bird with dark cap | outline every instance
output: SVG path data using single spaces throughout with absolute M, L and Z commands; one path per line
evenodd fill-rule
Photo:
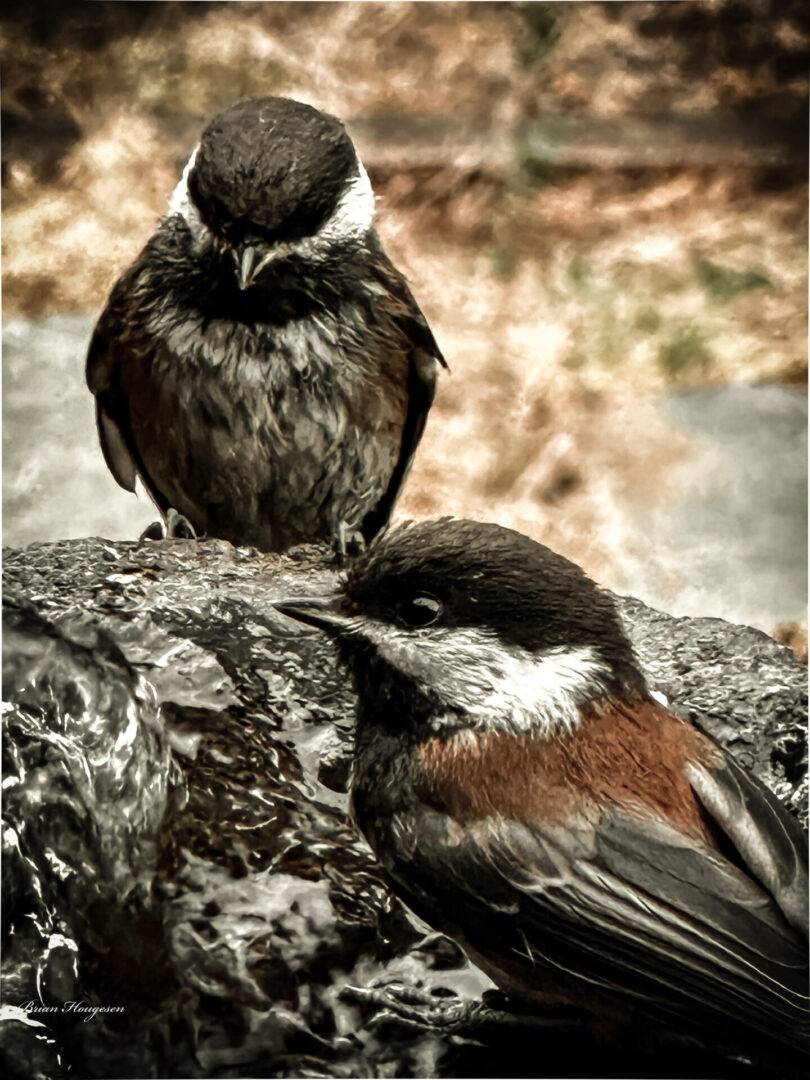
M 354 818 L 401 897 L 419 917 L 456 940 L 502 989 L 543 1006 L 578 1006 L 594 1014 L 607 1031 L 667 1031 L 741 1054 L 781 1077 L 808 1065 L 808 842 L 799 824 L 774 795 L 711 739 L 658 702 L 647 687 L 610 597 L 572 563 L 523 535 L 495 525 L 443 519 L 390 530 L 349 568 L 338 600 L 282 604 L 285 613 L 329 632 L 354 675 L 359 697 L 352 799 Z
M 432 401 L 437 367 L 445 362 L 405 280 L 385 254 L 374 230 L 375 200 L 369 179 L 342 124 L 335 118 L 289 98 L 270 97 L 241 102 L 218 115 L 204 131 L 170 203 L 170 213 L 114 288 L 95 329 L 87 360 L 87 383 L 95 396 L 101 448 L 112 474 L 122 487 L 134 492 L 138 477 L 162 514 L 170 535 L 203 534 L 278 552 L 300 542 L 325 541 L 342 550 L 365 545 L 387 522 L 405 480 Z

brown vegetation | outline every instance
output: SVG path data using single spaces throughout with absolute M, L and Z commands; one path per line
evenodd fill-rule
M 406 273 L 450 363 L 398 515 L 459 514 L 508 523 L 558 548 L 616 589 L 626 586 L 623 564 L 633 544 L 616 502 L 628 490 L 652 500 L 668 498 L 671 466 L 691 449 L 657 414 L 650 396 L 669 388 L 768 380 L 806 386 L 806 62 L 809 24 L 803 5 L 762 0 L 678 3 L 315 3 L 9 4 L 0 24 L 4 62 L 4 316 L 8 318 L 99 308 L 112 282 L 150 234 L 204 121 L 218 108 L 250 94 L 279 93 L 303 98 L 348 120 L 380 195 L 379 229 L 391 255 Z

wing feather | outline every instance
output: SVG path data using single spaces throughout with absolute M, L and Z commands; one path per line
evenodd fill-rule
M 808 933 L 808 882 L 807 839 L 797 820 L 789 814 L 770 790 L 737 765 L 727 754 L 724 767 L 710 770 L 698 764 L 687 765 L 687 772 L 694 791 L 707 813 L 730 841 L 751 873 L 771 894 L 791 925 L 807 939 Z
M 407 477 L 435 395 L 436 365 L 447 366 L 426 320 L 403 277 L 390 262 L 380 247 L 376 245 L 375 250 L 385 285 L 392 320 L 410 354 L 407 390 L 407 412 L 401 438 L 397 461 L 386 490 L 376 506 L 364 517 L 362 530 L 367 542 L 387 523 Z
M 140 478 L 158 508 L 165 514 L 170 502 L 155 484 L 144 463 L 132 427 L 128 398 L 121 385 L 121 370 L 133 353 L 142 353 L 151 345 L 155 352 L 160 343 L 145 343 L 133 324 L 133 295 L 137 295 L 144 268 L 144 252 L 115 285 L 93 332 L 86 361 L 86 383 L 96 399 L 96 416 L 100 444 L 107 466 L 121 487 L 134 493 L 136 478 Z
M 762 886 L 717 853 L 665 825 L 614 808 L 595 823 L 577 819 L 565 827 L 491 817 L 462 829 L 447 816 L 422 806 L 397 825 L 419 839 L 407 864 L 388 866 L 417 914 L 467 943 L 497 969 L 506 954 L 511 972 L 517 965 L 527 986 L 536 981 L 532 959 L 630 999 L 642 1000 L 650 1012 L 709 1031 L 721 1024 L 760 1032 L 765 1037 L 806 1052 L 809 1028 L 806 945 Z M 435 866 L 443 868 L 438 883 Z

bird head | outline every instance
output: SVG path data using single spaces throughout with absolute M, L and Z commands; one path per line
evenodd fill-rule
M 281 606 L 285 613 L 326 630 L 339 641 L 342 653 L 353 670 L 360 694 L 361 712 L 381 723 L 411 724 L 449 733 L 463 727 L 545 738 L 575 730 L 584 709 L 612 695 L 635 698 L 647 691 L 609 595 L 598 588 L 579 567 L 530 538 L 497 525 L 445 519 L 406 525 L 382 535 L 348 570 L 340 597 L 333 604 L 297 602 Z
M 213 244 L 231 260 L 239 289 L 249 288 L 273 262 L 295 256 L 314 262 L 324 258 L 339 246 L 358 242 L 371 230 L 374 214 L 374 197 L 370 182 L 344 126 L 337 119 L 300 102 L 276 96 L 242 101 L 212 119 L 189 161 L 170 203 L 170 210 L 183 216 L 198 244 Z

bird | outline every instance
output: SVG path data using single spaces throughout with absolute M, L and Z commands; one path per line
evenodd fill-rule
M 281 602 L 282 613 L 331 634 L 358 690 L 351 812 L 400 898 L 418 917 L 455 940 L 501 989 L 540 1008 L 572 1007 L 583 1010 L 608 1032 L 651 1030 L 685 1037 L 776 1066 L 777 1076 L 807 1061 L 810 1026 L 808 1007 L 808 859 L 805 832 L 774 794 L 705 734 L 669 710 L 648 686 L 617 616 L 614 600 L 573 563 L 543 545 L 501 525 L 451 519 L 410 523 L 388 530 L 348 565 L 336 597 Z
M 108 467 L 121 487 L 134 493 L 138 476 L 163 517 L 162 535 L 215 537 L 267 551 L 283 551 L 302 542 L 325 542 L 342 551 L 364 546 L 386 524 L 407 475 L 434 396 L 437 370 L 447 365 L 405 279 L 385 254 L 374 228 L 375 198 L 368 176 L 341 121 L 308 105 L 282 96 L 243 100 L 219 113 L 205 129 L 169 202 L 169 212 L 134 262 L 118 280 L 95 327 L 87 354 L 86 379 L 95 399 L 99 441 Z

